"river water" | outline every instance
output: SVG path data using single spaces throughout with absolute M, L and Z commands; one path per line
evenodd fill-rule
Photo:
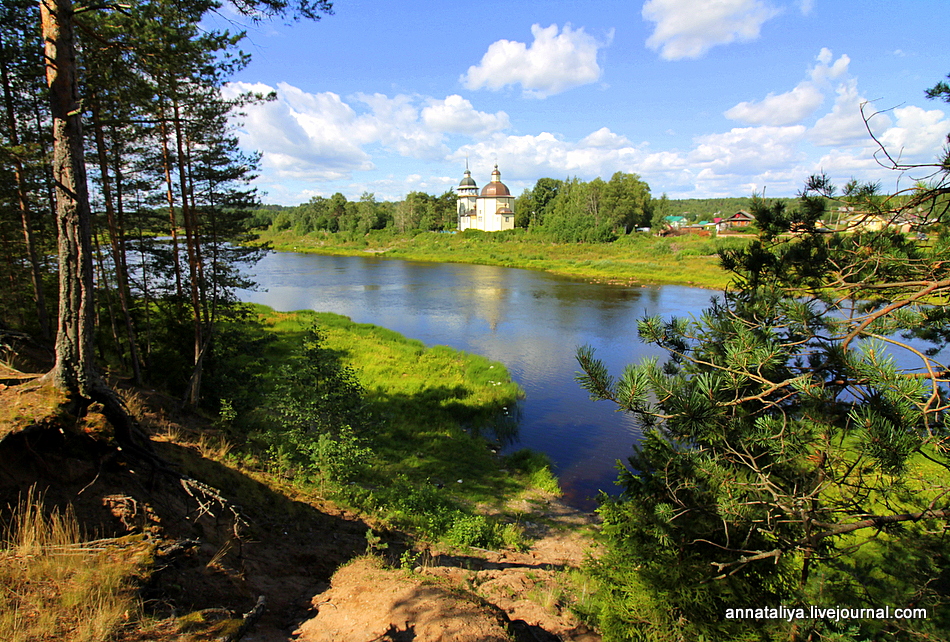
M 709 290 L 676 286 L 625 287 L 594 284 L 535 271 L 476 265 L 427 263 L 367 257 L 339 257 L 291 253 L 269 253 L 252 269 L 260 291 L 241 291 L 242 299 L 285 311 L 308 309 L 344 314 L 356 322 L 377 324 L 430 345 L 442 344 L 503 362 L 527 395 L 519 404 L 521 419 L 517 441 L 505 450 L 527 447 L 550 455 L 569 503 L 585 509 L 592 509 L 597 491 L 615 492 L 616 460 L 625 460 L 640 435 L 636 422 L 608 402 L 592 402 L 574 379 L 578 368 L 575 358 L 577 346 L 590 345 L 616 376 L 626 364 L 651 356 L 662 356 L 662 352 L 637 340 L 636 321 L 645 316 L 658 314 L 664 317 L 698 314 L 716 293 Z

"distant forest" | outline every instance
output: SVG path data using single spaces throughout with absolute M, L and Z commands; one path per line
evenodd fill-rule
M 683 216 L 691 222 L 706 220 L 711 221 L 717 217 L 728 217 L 740 210 L 750 211 L 752 200 L 752 196 L 746 197 L 735 197 L 700 199 L 669 199 L 668 204 L 669 215 L 676 216 Z M 796 199 L 788 198 L 770 198 L 769 201 L 781 201 L 791 204 Z
M 752 196 L 702 199 L 668 199 L 665 195 L 658 198 L 651 196 L 650 187 L 637 175 L 617 172 L 607 182 L 598 177 L 588 182 L 575 178 L 566 180 L 543 178 L 515 199 L 516 226 L 547 234 L 559 242 L 609 241 L 636 228 L 653 228 L 663 225 L 667 216 L 683 216 L 691 222 L 730 216 L 740 210 L 750 210 L 752 203 Z M 457 228 L 455 189 L 450 189 L 437 196 L 413 191 L 399 202 L 377 201 L 374 194 L 364 193 L 358 201 L 349 201 L 339 192 L 328 198 L 318 196 L 303 204 L 295 206 L 263 205 L 253 214 L 252 225 L 260 229 L 270 228 L 276 231 L 290 230 L 301 235 L 319 231 L 365 233 L 372 229 L 390 228 L 399 233 L 414 231 L 449 231 Z M 775 200 L 791 202 L 795 199 L 784 198 Z

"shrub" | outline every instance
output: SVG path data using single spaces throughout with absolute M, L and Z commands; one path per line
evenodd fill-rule
M 497 532 L 483 515 L 466 515 L 458 512 L 445 536 L 446 541 L 457 546 L 492 548 L 496 546 L 498 541 Z

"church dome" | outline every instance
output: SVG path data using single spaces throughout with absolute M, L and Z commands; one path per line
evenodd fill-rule
M 496 163 L 492 175 L 491 182 L 482 189 L 481 196 L 485 197 L 500 196 L 510 196 L 510 193 L 506 185 L 503 184 L 500 180 L 500 172 Z
M 473 188 L 477 188 L 475 181 L 471 178 L 471 174 L 470 170 L 466 169 L 464 173 L 464 178 L 459 182 L 459 187 L 466 188 L 464 187 Z

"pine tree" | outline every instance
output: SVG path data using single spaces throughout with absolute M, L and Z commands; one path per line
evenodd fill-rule
M 947 233 L 949 167 L 944 157 L 930 168 L 930 181 L 899 195 L 881 195 L 875 185 L 852 181 L 840 195 L 823 175 L 809 178 L 795 208 L 757 198 L 752 205 L 760 236 L 746 248 L 721 252 L 721 262 L 735 277 L 728 291 L 697 319 L 641 320 L 639 337 L 665 349 L 669 359 L 630 366 L 615 380 L 588 348 L 579 351 L 580 381 L 595 399 L 609 399 L 641 419 L 645 436 L 620 474 L 621 496 L 600 498 L 609 550 L 595 568 L 606 588 L 601 623 L 618 639 L 814 639 L 834 635 L 849 639 L 948 639 L 950 592 L 950 465 L 946 347 L 950 337 L 950 237 Z M 778 606 L 843 606 L 865 608 L 917 606 L 929 609 L 927 620 L 729 620 L 727 608 Z M 851 229 L 830 233 L 824 221 L 840 205 L 890 223 L 884 230 L 870 233 L 858 218 Z M 941 231 L 935 240 L 917 241 L 917 230 Z

